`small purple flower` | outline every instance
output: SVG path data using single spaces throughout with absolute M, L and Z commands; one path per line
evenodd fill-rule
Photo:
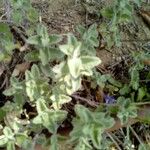
M 106 104 L 112 104 L 116 102 L 115 98 L 113 96 L 105 95 L 104 94 L 104 99 Z

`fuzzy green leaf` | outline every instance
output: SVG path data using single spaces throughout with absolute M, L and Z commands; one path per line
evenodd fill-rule
M 29 37 L 27 41 L 27 43 L 34 45 L 39 45 L 40 41 L 40 39 L 39 35 L 35 35 L 30 37 Z
M 80 76 L 80 72 L 82 68 L 82 63 L 80 58 L 71 58 L 73 59 L 69 59 L 68 62 L 69 71 L 73 78 L 74 76 L 75 80 L 77 78 Z
M 56 44 L 62 40 L 62 37 L 59 35 L 54 34 L 49 36 L 49 40 L 50 44 Z
M 39 52 L 37 51 L 32 51 L 28 53 L 27 53 L 24 58 L 26 61 L 31 62 L 35 62 L 40 60 L 39 57 Z
M 4 146 L 8 141 L 8 139 L 4 136 L 6 135 L 1 135 L 0 138 L 0 146 Z
M 83 69 L 86 70 L 91 69 L 96 66 L 100 64 L 101 62 L 101 61 L 98 57 L 90 56 L 82 56 L 81 58 Z

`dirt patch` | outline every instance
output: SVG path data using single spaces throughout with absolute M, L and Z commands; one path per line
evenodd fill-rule
M 75 28 L 76 30 L 76 26 L 80 24 L 85 25 L 87 20 L 86 19 L 86 15 L 85 10 L 81 4 L 82 3 L 77 3 L 79 4 L 75 5 L 75 0 L 49 0 L 51 1 L 45 0 L 41 1 L 33 0 L 33 5 L 41 12 L 41 16 L 42 20 L 46 25 L 50 34 L 65 34 L 71 32 L 75 33 L 76 34 Z M 143 21 L 140 15 L 139 15 L 137 11 L 134 15 L 134 18 L 133 23 L 128 24 L 121 27 L 121 40 L 122 44 L 121 47 L 112 47 L 109 51 L 105 48 L 101 50 L 98 49 L 97 54 L 100 58 L 101 58 L 102 62 L 101 66 L 104 67 L 121 60 L 124 56 L 132 54 L 131 53 L 131 51 L 140 51 L 145 44 L 147 43 L 150 36 L 150 31 Z M 109 0 L 105 2 L 104 1 L 102 7 L 111 4 L 111 0 L 109 2 Z M 89 15 L 88 20 L 89 22 L 94 23 L 94 20 L 90 20 L 90 16 Z M 146 9 L 150 8 L 150 7 L 146 7 Z M 140 42 L 140 47 L 139 45 Z
M 49 1 L 33 1 L 33 5 L 39 10 L 39 13 L 41 10 L 41 16 L 42 20 L 47 26 L 50 34 L 56 33 L 61 34 L 67 33 L 70 32 L 75 32 L 75 28 L 78 24 L 82 24 L 84 21 L 84 17 L 85 17 L 82 12 L 83 12 L 81 6 L 76 6 L 74 0 L 60 0 L 54 1 L 56 0 L 51 0 Z

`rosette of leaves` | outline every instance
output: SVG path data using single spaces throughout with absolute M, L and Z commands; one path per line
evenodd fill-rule
M 77 30 L 79 33 L 81 38 L 82 44 L 81 53 L 85 55 L 90 55 L 94 56 L 96 55 L 96 51 L 95 47 L 98 47 L 99 45 L 98 33 L 97 26 L 98 25 L 94 24 L 92 25 L 87 29 L 83 26 L 79 25 L 77 28 Z
M 106 116 L 106 114 L 102 112 L 94 111 L 94 112 L 89 110 L 89 109 L 81 105 L 77 105 L 75 106 L 76 118 L 74 118 L 72 123 L 74 127 L 72 132 L 70 133 L 71 139 L 70 141 L 75 144 L 78 143 L 76 147 L 76 149 L 81 150 L 93 149 L 92 145 L 97 149 L 102 149 L 101 145 L 102 137 L 103 132 L 104 134 L 105 129 L 112 127 L 114 123 L 114 119 L 109 116 Z
M 11 6 L 12 6 L 11 9 L 12 9 L 10 13 L 11 13 L 12 19 L 14 22 L 25 25 L 27 27 L 31 25 L 31 24 L 28 23 L 36 23 L 38 19 L 38 14 L 35 8 L 32 7 L 31 2 L 30 0 L 10 0 Z
M 131 103 L 131 102 L 130 98 L 119 97 L 117 100 L 118 106 L 119 106 L 119 110 L 117 114 L 117 115 L 120 119 L 122 124 L 126 124 L 127 123 L 129 118 L 136 118 L 137 116 L 137 109 L 135 105 Z
M 38 98 L 43 97 L 47 100 L 50 96 L 51 92 L 50 87 L 48 83 L 49 79 L 45 77 L 42 77 L 42 76 L 39 69 L 37 65 L 33 65 L 30 72 L 28 69 L 25 74 L 25 79 L 26 91 L 27 95 L 30 99 L 30 101 L 36 101 Z
M 81 50 L 82 52 L 82 43 L 77 40 L 73 35 L 69 34 L 68 37 L 68 43 L 64 45 L 60 45 L 59 47 L 61 52 L 62 51 L 67 57 L 66 60 L 65 60 L 58 65 L 54 66 L 53 70 L 56 75 L 55 81 L 56 79 L 57 83 L 55 90 L 53 90 L 53 95 L 52 93 L 51 99 L 53 102 L 53 106 L 56 110 L 57 109 L 61 108 L 61 105 L 70 101 L 72 99 L 66 95 L 70 95 L 77 91 L 81 86 L 81 79 L 83 75 L 91 76 L 92 74 L 92 69 L 96 66 L 101 62 L 99 58 L 94 56 L 86 56 L 82 55 Z
M 7 96 L 13 96 L 13 103 L 14 101 L 18 109 L 22 108 L 22 107 L 25 102 L 25 98 L 26 96 L 24 92 L 25 90 L 25 82 L 23 81 L 19 81 L 19 79 L 16 79 L 18 78 L 12 76 L 10 79 L 10 87 L 3 92 L 4 95 Z
M 92 74 L 92 69 L 96 66 L 101 63 L 100 59 L 98 57 L 92 56 L 86 56 L 81 53 L 82 49 L 82 43 L 78 41 L 77 40 L 73 35 L 68 35 L 68 43 L 65 45 L 60 45 L 59 47 L 60 49 L 67 57 L 66 61 L 64 61 L 54 67 L 53 70 L 56 74 L 56 78 L 59 79 L 60 83 L 62 81 L 64 81 L 65 84 L 63 88 L 65 88 L 67 93 L 67 94 L 71 95 L 74 92 L 78 90 L 81 86 L 81 79 L 82 75 L 91 76 Z
M 32 138 L 27 135 L 27 131 L 17 131 L 13 130 L 9 127 L 5 126 L 3 129 L 3 133 L 4 134 L 0 135 L 0 147 L 6 147 L 7 150 L 15 150 L 16 148 L 16 146 L 21 147 L 24 149 L 27 149 L 32 147 L 31 139 Z
M 58 124 L 61 124 L 62 122 L 65 118 L 67 114 L 67 112 L 62 110 L 57 110 L 49 109 L 46 104 L 45 100 L 41 98 L 39 98 L 36 102 L 36 106 L 38 114 L 33 120 L 33 123 L 36 124 L 40 124 L 42 125 L 49 130 L 50 133 L 56 134 L 57 130 L 59 126 Z
M 101 11 L 102 16 L 108 19 L 109 21 L 106 23 L 102 23 L 99 28 L 99 29 L 102 34 L 104 38 L 105 39 L 106 39 L 108 47 L 110 48 L 111 47 L 115 44 L 115 45 L 120 46 L 120 38 L 121 40 L 119 26 L 123 24 L 126 24 L 132 21 L 133 15 L 133 7 L 134 7 L 133 3 L 134 3 L 139 7 L 141 3 L 141 0 L 135 0 L 131 2 L 130 0 L 117 0 L 113 2 L 112 1 L 112 5 L 104 8 Z
M 37 50 L 32 51 L 28 53 L 25 57 L 26 60 L 29 61 L 41 61 L 44 66 L 48 64 L 49 62 L 54 60 L 57 59 L 62 58 L 63 55 L 62 54 L 59 50 L 57 46 L 57 45 L 62 39 L 60 35 L 55 35 L 57 34 L 51 35 L 49 35 L 46 27 L 42 24 L 39 24 L 37 28 L 37 35 L 34 35 L 28 38 L 27 43 L 28 43 L 35 46 Z
M 131 77 L 130 86 L 131 87 L 135 90 L 138 90 L 140 86 L 140 82 L 139 84 L 140 78 L 140 71 L 144 69 L 145 66 L 144 61 L 145 60 L 149 60 L 150 58 L 150 53 L 148 52 L 149 53 L 143 52 L 137 52 L 139 53 L 134 52 L 133 54 L 132 52 L 133 62 L 133 63 L 129 70 L 130 76 Z

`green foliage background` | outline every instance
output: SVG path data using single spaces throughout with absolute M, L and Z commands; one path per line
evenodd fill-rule
M 0 136 L 0 146 L 4 147 L 8 150 L 14 150 L 16 145 L 17 146 L 24 149 L 34 149 L 35 144 L 39 143 L 44 146 L 49 146 L 51 150 L 55 150 L 60 149 L 58 145 L 59 141 L 66 138 L 58 134 L 58 130 L 69 115 L 67 111 L 63 108 L 64 104 L 69 103 L 73 100 L 70 96 L 82 88 L 82 80 L 85 76 L 89 78 L 91 83 L 102 88 L 108 87 L 108 85 L 112 87 L 111 95 L 115 92 L 117 93 L 116 103 L 105 109 L 101 109 L 101 105 L 97 105 L 97 109 L 92 109 L 80 104 L 76 104 L 74 109 L 75 113 L 72 117 L 72 123 L 73 129 L 69 135 L 70 139 L 68 143 L 72 145 L 75 150 L 109 149 L 113 141 L 106 136 L 106 130 L 112 127 L 115 123 L 113 115 L 117 116 L 121 120 L 121 124 L 125 124 L 128 123 L 129 118 L 136 118 L 138 115 L 138 102 L 142 102 L 149 101 L 150 95 L 149 95 L 147 86 L 140 84 L 140 73 L 145 67 L 143 60 L 150 58 L 150 53 L 146 52 L 136 53 L 132 54 L 133 58 L 133 63 L 129 69 L 130 81 L 128 85 L 115 80 L 110 74 L 101 74 L 94 68 L 102 62 L 96 55 L 96 49 L 99 45 L 98 32 L 102 33 L 107 43 L 108 48 L 121 45 L 119 30 L 121 25 L 126 24 L 132 21 L 134 6 L 140 7 L 141 1 L 137 0 L 132 1 L 126 0 L 117 0 L 112 3 L 111 7 L 106 7 L 96 12 L 98 16 L 101 15 L 108 21 L 99 25 L 94 24 L 87 28 L 80 26 L 76 27 L 80 37 L 76 38 L 73 34 L 69 33 L 66 35 L 48 34 L 47 27 L 38 20 L 38 13 L 32 6 L 30 0 L 10 0 L 12 12 L 11 14 L 12 20 L 8 23 L 0 22 L 0 49 L 0 61 L 6 63 L 11 60 L 15 49 L 19 49 L 20 47 L 14 38 L 10 29 L 11 25 L 24 27 L 28 38 L 24 40 L 26 46 L 30 47 L 25 54 L 23 59 L 27 62 L 33 64 L 31 68 L 25 72 L 25 77 L 21 80 L 13 74 L 10 79 L 10 87 L 3 92 L 6 97 L 11 97 L 11 101 L 7 101 L 4 106 L 0 108 L 1 130 L 2 132 Z M 35 113 L 34 117 L 30 118 L 24 108 L 24 107 L 28 103 Z M 46 129 L 51 135 L 48 139 L 42 132 Z M 144 144 L 139 145 L 139 150 L 140 150 L 145 148 Z M 150 79 L 150 74 L 149 71 L 146 75 L 146 79 Z M 130 140 L 128 134 L 126 134 L 127 140 Z M 130 148 L 130 142 L 126 142 L 129 143 L 126 147 Z M 63 43 L 65 38 L 67 38 L 67 42 Z M 58 62 L 52 65 L 54 61 Z M 24 115 L 24 120 L 21 116 Z

